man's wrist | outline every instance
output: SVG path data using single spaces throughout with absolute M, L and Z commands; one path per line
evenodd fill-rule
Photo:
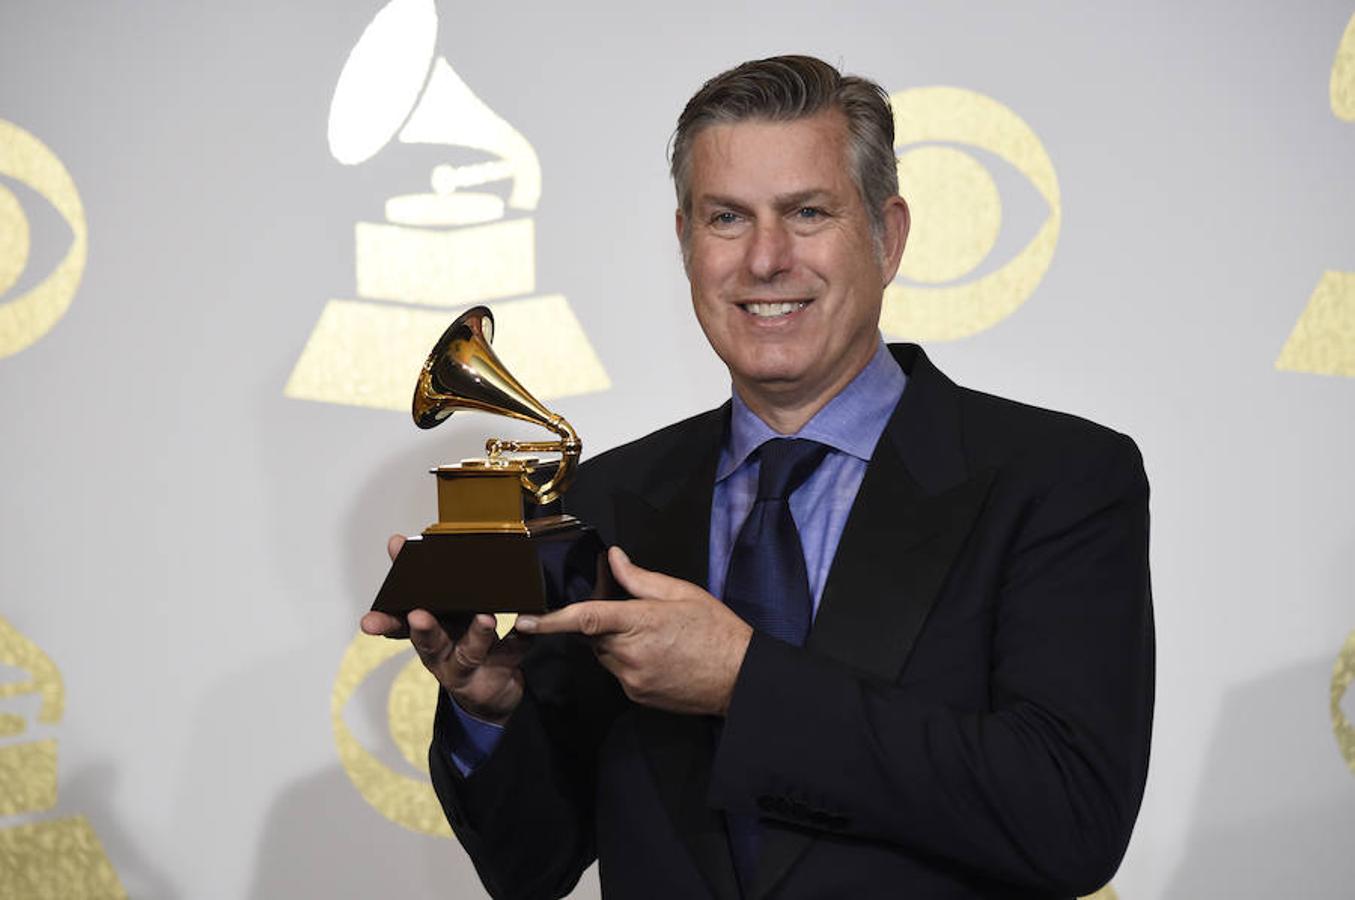
M 468 777 L 472 772 L 486 761 L 497 745 L 504 731 L 504 726 L 477 716 L 465 710 L 449 691 L 443 690 L 444 695 L 450 706 L 451 715 L 447 721 L 448 730 L 444 735 L 444 747 L 463 777 Z
M 473 710 L 459 700 L 454 692 L 444 687 L 444 692 L 451 703 L 463 719 L 469 719 L 476 723 L 491 727 L 502 729 L 511 717 L 511 713 L 496 717 L 479 710 Z

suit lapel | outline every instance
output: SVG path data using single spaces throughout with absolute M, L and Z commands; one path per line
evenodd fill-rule
M 715 468 L 728 419 L 728 404 L 697 422 L 696 431 L 672 458 L 662 461 L 655 471 L 674 474 L 644 493 L 618 492 L 613 503 L 618 535 L 623 548 L 639 566 L 705 586 L 708 574 L 709 532 Z M 633 712 L 637 731 L 661 799 L 680 838 L 684 842 L 717 899 L 739 900 L 740 895 L 722 813 L 706 805 L 716 722 L 709 717 L 679 716 L 635 705 Z
M 939 494 L 927 496 L 908 475 L 896 450 L 884 441 L 874 456 L 842 536 L 807 645 L 810 650 L 887 681 L 896 680 L 987 494 L 993 473 L 985 471 Z
M 916 345 L 891 348 L 910 379 L 871 459 L 839 542 L 806 649 L 886 681 L 896 680 L 982 507 L 992 481 L 992 471 L 971 474 L 966 470 L 955 385 L 934 368 Z M 811 834 L 773 826 L 766 828 L 759 868 L 758 897 L 771 891 L 813 842 Z
M 916 345 L 891 348 L 909 376 L 908 385 L 872 456 L 838 545 L 807 648 L 887 681 L 896 680 L 962 546 L 981 510 L 994 474 L 990 469 L 971 473 L 966 464 L 955 384 L 934 368 Z

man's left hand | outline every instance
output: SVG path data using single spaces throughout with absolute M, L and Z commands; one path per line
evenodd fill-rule
M 639 703 L 675 713 L 725 715 L 753 630 L 725 605 L 695 584 L 635 566 L 619 547 L 611 547 L 608 558 L 614 577 L 635 599 L 622 601 L 588 600 L 542 616 L 519 616 L 515 628 L 526 634 L 578 633 L 590 638 L 599 661 L 619 680 L 627 696 Z

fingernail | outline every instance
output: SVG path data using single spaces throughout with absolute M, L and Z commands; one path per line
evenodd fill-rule
M 538 621 L 537 617 L 528 615 L 518 615 L 514 626 L 516 630 L 526 633 L 536 632 Z

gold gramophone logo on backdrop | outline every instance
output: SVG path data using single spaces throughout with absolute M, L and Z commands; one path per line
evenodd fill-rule
M 478 98 L 436 48 L 438 21 L 434 0 L 391 0 L 372 20 L 352 50 L 340 74 L 330 108 L 328 138 L 332 156 L 345 165 L 363 164 L 391 142 L 443 146 L 484 158 L 465 164 L 442 163 L 432 169 L 430 191 L 387 198 L 383 221 L 355 223 L 357 300 L 329 300 L 290 376 L 284 394 L 292 398 L 407 411 L 410 391 L 426 353 L 454 316 L 447 311 L 492 300 L 505 339 L 495 350 L 515 373 L 549 399 L 609 389 L 609 378 L 563 295 L 536 295 L 534 211 L 541 195 L 541 169 L 537 155 L 525 137 Z
M 1330 689 L 1330 714 L 1333 730 L 1339 750 L 1352 774 L 1355 774 L 1355 728 L 1343 708 L 1343 703 L 1351 685 L 1355 680 L 1355 631 L 1351 631 L 1340 651 L 1333 667 Z
M 11 667 L 24 675 L 16 680 L 0 680 L 0 864 L 0 898 L 61 897 L 121 898 L 127 896 L 97 837 L 86 818 L 80 815 L 28 820 L 53 809 L 57 802 L 57 741 L 41 734 L 59 723 L 64 709 L 64 690 L 61 675 L 49 656 L 0 616 L 0 666 Z M 24 700 L 37 701 L 33 716 L 26 716 L 13 710 Z M 28 730 L 36 723 L 37 739 Z
M 87 228 L 83 207 L 73 180 L 57 156 L 33 135 L 12 123 L 0 119 L 0 359 L 31 346 L 51 330 L 68 309 L 81 280 L 87 256 Z M 8 296 L 21 280 L 30 261 L 32 235 L 29 220 L 17 195 L 3 183 L 6 177 L 36 192 L 58 212 L 72 232 L 69 248 L 54 270 L 39 282 Z
M 886 288 L 880 327 L 887 335 L 917 340 L 951 340 L 983 332 L 1013 313 L 1036 289 L 1052 261 L 1061 227 L 1060 189 L 1053 164 L 1038 136 L 1016 113 L 992 98 L 970 90 L 938 86 L 904 90 L 892 94 L 900 188 L 912 208 L 913 227 L 897 279 Z M 1027 178 L 1048 206 L 1048 217 L 1027 244 L 1001 267 L 966 281 L 991 254 L 1001 230 L 1003 217 L 1000 191 L 986 166 L 964 147 L 977 148 L 1005 160 Z
M 1275 369 L 1321 374 L 1355 377 L 1355 272 L 1328 270 L 1321 277 L 1275 363 Z M 1330 109 L 1339 120 L 1355 123 L 1355 16 L 1351 16 L 1337 50 L 1329 82 Z

